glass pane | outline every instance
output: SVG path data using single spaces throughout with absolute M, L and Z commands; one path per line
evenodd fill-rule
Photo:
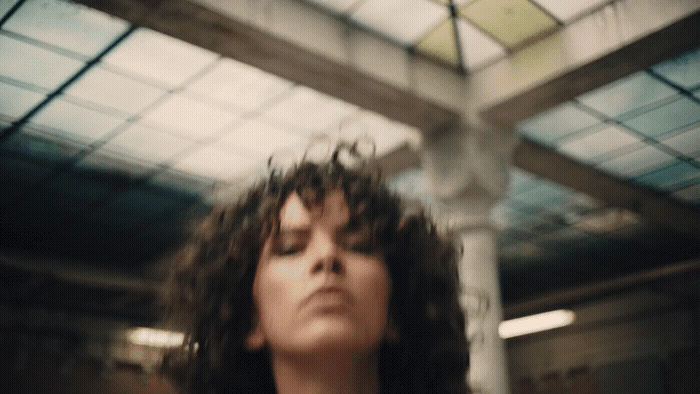
M 662 144 L 668 146 L 681 153 L 691 157 L 696 157 L 700 156 L 700 125 L 696 125 L 678 134 L 661 141 Z
M 84 64 L 83 62 L 70 58 L 52 52 L 5 36 L 0 35 L 0 71 L 0 75 L 6 76 L 12 79 L 24 82 L 50 90 L 54 90 L 79 70 Z
M 136 124 L 131 126 L 113 138 L 100 149 L 108 150 L 133 156 L 144 160 L 158 163 L 166 160 L 185 150 L 188 147 L 192 145 L 192 142 L 183 138 L 157 130 Z
M 167 92 L 163 89 L 157 88 L 113 72 L 100 67 L 94 67 L 85 74 L 65 91 L 66 94 L 110 108 L 118 110 L 128 115 L 133 115 L 140 112 Z
M 626 146 L 641 142 L 641 138 L 628 131 L 621 127 L 615 126 L 608 126 L 602 129 L 578 138 L 578 136 L 573 137 L 564 141 L 557 148 L 557 150 L 569 156 L 584 162 L 589 161 L 605 154 Z
M 570 193 L 565 189 L 555 184 L 541 181 L 537 181 L 536 186 L 520 193 L 512 195 L 511 199 L 518 201 L 530 207 L 534 207 L 547 208 L 561 203 L 567 200 Z
M 205 147 L 188 155 L 174 165 L 175 168 L 184 171 L 199 175 L 210 177 L 223 180 L 230 180 L 243 175 L 261 161 L 248 157 L 234 155 L 219 149 L 212 147 Z
M 540 9 L 527 0 L 477 0 L 466 5 L 460 9 L 460 14 L 508 47 L 514 47 L 526 40 L 556 27 L 556 21 Z
M 176 133 L 181 136 L 194 140 L 199 140 L 203 138 L 209 137 L 223 128 L 232 124 L 235 120 L 239 118 L 239 114 L 236 114 L 211 106 L 199 101 L 191 99 L 182 95 L 172 95 L 146 114 L 142 119 L 144 123 Z
M 128 28 L 128 23 L 124 21 L 95 10 L 68 2 L 52 0 L 35 0 L 25 2 L 11 18 L 3 25 L 4 29 L 62 48 L 93 58 Z
M 458 18 L 458 29 L 460 36 L 460 40 L 462 47 L 462 51 L 467 68 L 474 69 L 494 60 L 505 56 L 505 49 L 493 39 L 475 27 L 470 23 L 461 18 Z
M 289 126 L 301 132 L 306 133 L 335 130 L 339 127 L 341 121 L 357 111 L 357 107 L 353 105 L 303 86 L 296 86 L 291 94 L 264 113 L 264 116 L 278 123 Z
M 146 78 L 167 87 L 177 87 L 201 71 L 206 66 L 212 63 L 219 55 L 185 42 L 148 29 L 141 28 L 137 30 L 103 58 L 103 62 L 129 72 Z
M 700 121 L 700 105 L 684 97 L 677 100 L 624 122 L 625 125 L 649 137 L 654 138 L 662 135 L 667 132 L 687 126 Z
M 424 0 L 365 0 L 351 15 L 352 19 L 402 44 L 409 45 L 416 43 L 427 33 L 437 26 L 448 17 L 448 11 L 446 7 Z
M 686 89 L 691 90 L 700 86 L 700 47 L 699 47 L 680 56 L 652 67 L 652 70 L 663 76 L 672 82 L 677 84 Z
M 354 4 L 358 2 L 358 0 L 310 0 L 310 1 L 319 5 L 323 7 L 338 13 L 344 13 L 348 11 Z
M 4 17 L 7 12 L 16 4 L 18 0 L 3 0 L 1 1 L 0 2 L 0 18 Z
M 647 146 L 643 148 L 627 154 L 625 154 L 600 164 L 598 168 L 621 177 L 627 177 L 632 176 L 658 168 L 669 164 L 675 160 L 675 156 L 671 155 L 652 146 Z
M 261 105 L 285 92 L 291 88 L 291 82 L 258 69 L 231 59 L 222 59 L 218 64 L 204 75 L 185 88 L 189 91 L 204 97 L 248 111 L 258 109 Z
M 36 115 L 30 119 L 32 123 L 41 125 L 49 128 L 66 132 L 78 140 L 84 140 L 91 141 L 101 138 L 114 129 L 123 122 L 123 119 L 119 118 L 92 110 L 61 99 L 54 99 Z
M 0 111 L 0 115 L 6 122 L 12 122 L 20 118 L 28 112 L 44 99 L 45 95 L 4 83 L 5 82 L 0 81 Z
M 581 96 L 577 99 L 582 103 L 610 117 L 614 118 L 620 115 L 668 97 L 675 95 L 678 91 L 643 72 L 639 72 Z
M 610 2 L 610 0 L 579 0 L 573 1 L 551 0 L 532 0 L 545 9 L 551 14 L 561 21 L 567 22 L 580 16 L 602 5 Z
M 586 112 L 585 112 L 569 103 L 565 103 L 550 110 L 544 112 L 522 122 L 517 125 L 517 129 L 522 133 L 535 140 L 546 145 L 550 145 L 559 138 L 569 135 L 575 132 L 599 123 L 600 120 Z
M 86 145 L 77 144 L 57 139 L 25 126 L 22 130 L 12 135 L 0 145 L 0 152 L 10 152 L 28 159 L 39 162 L 44 166 L 51 167 L 55 164 L 64 163 L 70 159 L 82 150 L 87 149 Z
M 306 144 L 306 139 L 297 134 L 289 133 L 282 129 L 257 120 L 249 120 L 231 132 L 226 134 L 221 140 L 217 141 L 217 146 L 225 150 L 233 153 L 246 154 L 257 157 L 261 160 L 266 160 L 269 156 L 282 151 L 290 151 L 296 154 L 296 160 L 300 159 Z
M 664 190 L 674 190 L 695 183 L 700 182 L 700 170 L 686 162 L 677 160 L 675 163 L 667 167 L 640 176 L 635 179 L 636 182 L 652 187 Z
M 100 173 L 110 172 L 122 175 L 126 174 L 133 177 L 138 177 L 152 174 L 159 169 L 151 162 L 111 152 L 106 150 L 98 149 L 86 156 L 76 164 L 75 168 L 86 170 L 96 170 Z
M 428 55 L 436 58 L 456 67 L 459 63 L 452 20 L 447 19 L 425 36 L 421 40 L 416 46 L 417 50 Z

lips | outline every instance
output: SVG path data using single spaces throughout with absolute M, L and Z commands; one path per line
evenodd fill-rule
M 353 304 L 353 298 L 348 291 L 339 287 L 332 286 L 328 287 L 323 287 L 314 291 L 304 299 L 302 305 L 312 304 L 324 307 L 338 307 Z

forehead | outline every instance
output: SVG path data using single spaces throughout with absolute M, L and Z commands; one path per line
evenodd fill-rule
M 280 211 L 280 229 L 307 227 L 317 223 L 327 227 L 335 228 L 345 225 L 349 221 L 350 215 L 350 211 L 346 200 L 344 194 L 341 190 L 335 190 L 327 193 L 322 203 L 310 207 L 306 207 L 298 194 L 294 192 L 287 198 Z

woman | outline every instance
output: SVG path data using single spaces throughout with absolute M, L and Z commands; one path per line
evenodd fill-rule
M 465 378 L 468 361 L 468 348 L 464 332 L 465 320 L 458 301 L 457 257 L 453 246 L 436 232 L 435 227 L 423 213 L 408 213 L 398 197 L 392 195 L 377 177 L 344 167 L 337 159 L 340 147 L 329 162 L 321 164 L 304 162 L 285 173 L 276 172 L 252 188 L 236 203 L 215 207 L 180 253 L 169 281 L 167 293 L 174 311 L 184 324 L 188 339 L 181 359 L 183 367 L 170 370 L 185 392 L 370 393 L 467 393 Z

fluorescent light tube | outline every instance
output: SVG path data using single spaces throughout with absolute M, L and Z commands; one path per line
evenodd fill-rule
M 575 318 L 574 312 L 567 310 L 557 310 L 548 312 L 523 317 L 500 322 L 498 330 L 500 336 L 504 339 L 538 332 L 565 326 L 571 324 Z
M 158 329 L 143 327 L 131 329 L 127 334 L 127 337 L 130 342 L 137 345 L 143 345 L 155 347 L 161 347 L 168 348 L 181 346 L 184 339 L 184 334 L 180 332 L 176 332 Z

